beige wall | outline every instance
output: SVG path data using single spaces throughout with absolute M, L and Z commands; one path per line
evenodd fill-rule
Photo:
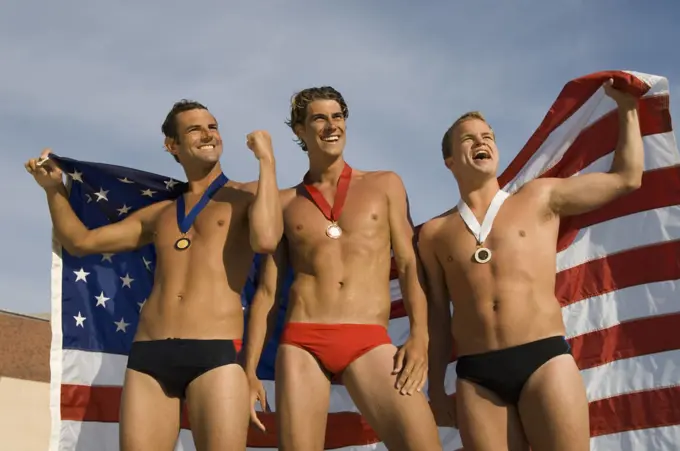
M 0 450 L 7 451 L 46 451 L 49 445 L 50 425 L 49 392 L 49 383 L 23 380 L 0 376 Z

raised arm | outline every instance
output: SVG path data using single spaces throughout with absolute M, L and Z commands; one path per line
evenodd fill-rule
M 277 184 L 275 160 L 270 135 L 265 131 L 257 131 L 248 135 L 247 140 L 248 147 L 252 150 L 259 162 L 259 180 L 253 187 L 255 197 L 249 208 L 250 242 L 252 249 L 258 253 L 273 253 L 282 236 L 283 230 L 283 220 L 279 192 Z
M 31 159 L 25 165 L 27 171 L 33 175 L 38 184 L 44 188 L 46 195 L 56 237 L 65 249 L 72 255 L 80 256 L 98 253 L 117 253 L 133 250 L 151 242 L 152 236 L 152 225 L 156 216 L 170 201 L 161 202 L 137 211 L 120 222 L 90 230 L 79 219 L 70 205 L 67 192 L 62 182 L 62 172 L 53 161 L 48 160 L 40 166 L 37 166 L 37 159 Z M 45 157 L 50 153 L 47 149 L 40 157 Z
M 560 216 L 566 216 L 582 214 L 603 206 L 619 197 L 640 187 L 644 166 L 643 143 L 640 128 L 637 107 L 637 98 L 631 95 L 612 88 L 611 81 L 604 85 L 606 93 L 617 103 L 618 125 L 618 140 L 610 170 L 606 173 L 593 173 L 561 179 L 536 180 L 548 189 L 547 198 L 550 210 Z
M 414 229 L 409 212 L 407 194 L 401 178 L 396 174 L 389 172 L 385 174 L 385 185 L 387 189 L 389 208 L 389 222 L 392 248 L 397 269 L 404 305 L 409 317 L 410 327 L 410 337 L 396 356 L 394 372 L 401 372 L 397 382 L 397 387 L 404 393 L 412 394 L 415 390 L 420 391 L 427 380 L 427 350 L 428 344 L 427 303 L 423 287 L 421 283 L 421 272 L 416 254 L 414 235 Z
M 267 410 L 266 393 L 257 376 L 256 372 L 264 345 L 275 330 L 279 308 L 278 307 L 287 270 L 287 261 L 288 255 L 286 241 L 284 237 L 273 255 L 269 254 L 262 255 L 263 259 L 256 291 L 249 309 L 246 341 L 244 369 L 249 382 L 251 397 L 251 421 L 264 431 L 264 426 L 258 418 L 255 409 L 255 404 L 258 400 L 263 410 Z

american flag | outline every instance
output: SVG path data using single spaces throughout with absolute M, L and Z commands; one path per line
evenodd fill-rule
M 613 101 L 605 96 L 601 84 L 609 78 L 640 96 L 639 113 L 645 149 L 645 171 L 641 189 L 596 211 L 562 221 L 558 242 L 556 295 L 561 305 L 569 340 L 582 374 L 590 403 L 592 450 L 680 450 L 680 219 L 680 158 L 671 125 L 668 81 L 663 77 L 624 71 L 594 73 L 567 83 L 532 137 L 499 178 L 501 186 L 512 192 L 536 177 L 554 176 L 561 177 L 609 169 L 617 139 L 617 118 Z M 52 289 L 51 409 L 52 421 L 51 450 L 117 450 L 119 401 L 127 357 L 143 303 L 152 286 L 155 255 L 151 245 L 131 253 L 75 258 L 53 242 Z M 116 166 L 84 162 L 53 156 L 69 176 L 71 205 L 89 229 L 116 221 L 149 203 L 178 196 L 185 185 L 167 177 Z M 362 451 L 387 449 L 360 415 L 343 385 L 333 385 L 325 448 Z M 394 270 L 390 282 L 393 302 L 389 333 L 395 345 L 402 344 L 408 336 L 408 322 Z M 274 397 L 274 361 L 286 303 L 282 300 L 277 333 L 265 347 L 258 371 L 271 401 Z M 273 414 L 262 414 L 269 433 L 264 435 L 251 428 L 248 439 L 248 450 L 276 449 L 277 437 Z M 457 429 L 439 428 L 445 451 L 463 447 Z M 194 450 L 187 420 L 183 420 L 176 450 Z M 257 256 L 242 298 L 246 311 L 253 294 L 258 264 Z M 455 355 L 447 370 L 446 391 L 455 397 Z

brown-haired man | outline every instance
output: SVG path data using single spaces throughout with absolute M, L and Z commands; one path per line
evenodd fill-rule
M 608 173 L 592 173 L 564 179 L 552 178 L 535 179 L 510 196 L 500 189 L 497 178 L 498 152 L 493 131 L 480 113 L 468 113 L 456 121 L 445 134 L 442 145 L 445 164 L 453 174 L 459 187 L 461 200 L 456 208 L 426 223 L 419 233 L 419 251 L 426 271 L 430 311 L 430 384 L 428 390 L 438 424 L 458 424 L 465 449 L 486 450 L 532 450 L 536 451 L 589 450 L 588 404 L 581 376 L 566 341 L 560 306 L 554 296 L 556 247 L 560 217 L 579 214 L 598 208 L 640 186 L 643 169 L 643 149 L 635 98 L 613 88 L 610 80 L 603 88 L 617 102 L 620 133 L 612 167 Z M 452 338 L 458 352 L 456 402 L 455 408 L 444 391 L 445 370 L 450 358 Z M 455 307 L 452 321 L 450 303 Z
M 175 201 L 162 201 L 138 210 L 119 222 L 92 230 L 86 228 L 71 209 L 59 168 L 48 158 L 49 150 L 43 151 L 40 162 L 32 158 L 25 167 L 45 190 L 56 235 L 65 250 L 74 255 L 127 252 L 153 242 L 157 258 L 153 289 L 141 312 L 140 320 L 128 359 L 120 410 L 120 446 L 122 450 L 173 450 L 179 430 L 181 401 L 187 402 L 194 440 L 198 450 L 245 449 L 248 424 L 248 385 L 243 369 L 236 363 L 243 332 L 243 316 L 240 294 L 248 275 L 254 252 L 274 252 L 282 234 L 282 216 L 275 174 L 275 162 L 269 133 L 259 130 L 248 135 L 246 143 L 260 163 L 259 182 L 241 183 L 225 179 L 219 161 L 223 148 L 217 122 L 206 107 L 197 102 L 181 101 L 174 105 L 162 126 L 167 151 L 182 165 L 188 180 L 188 190 Z
M 286 274 L 286 262 L 290 261 L 294 274 L 276 365 L 276 408 L 281 450 L 302 451 L 323 449 L 332 378 L 341 378 L 353 401 L 387 447 L 392 450 L 441 450 L 438 432 L 422 388 L 427 378 L 427 305 L 420 282 L 406 193 L 400 177 L 391 172 L 369 172 L 352 169 L 343 158 L 348 108 L 341 94 L 331 87 L 305 89 L 294 96 L 291 107 L 290 125 L 309 158 L 309 169 L 300 185 L 282 192 L 285 237 L 275 258 L 269 255 L 265 261 L 259 286 L 251 307 L 248 330 L 245 368 L 251 384 L 251 402 L 265 404 L 264 391 L 254 372 L 266 337 L 267 312 L 273 312 L 278 284 Z M 387 332 L 391 303 L 389 284 L 392 248 L 410 324 L 410 336 L 399 350 L 393 345 Z M 252 406 L 251 417 L 255 423 L 260 424 Z

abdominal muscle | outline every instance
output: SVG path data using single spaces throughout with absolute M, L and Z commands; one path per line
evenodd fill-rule
M 475 284 L 474 289 L 466 280 L 459 278 L 450 281 L 458 287 L 455 293 L 452 331 L 458 355 L 473 354 L 511 347 L 552 336 L 565 334 L 560 305 L 554 294 L 554 273 L 544 267 L 540 268 L 538 262 L 528 263 L 504 266 L 504 271 L 497 270 L 496 277 L 490 277 L 484 284 Z
M 243 335 L 243 310 L 240 291 L 246 280 L 251 261 L 239 255 L 228 256 L 217 253 L 199 240 L 194 240 L 191 247 L 183 252 L 171 248 L 157 249 L 158 258 L 153 289 L 142 308 L 138 330 L 135 337 L 136 341 L 172 338 L 219 339 L 241 339 Z M 231 285 L 227 277 L 226 267 L 230 267 Z
M 315 251 L 309 261 L 301 261 L 300 256 L 293 255 L 292 261 L 295 274 L 295 279 L 291 287 L 289 296 L 288 321 L 333 324 L 378 324 L 387 327 L 391 307 L 390 286 L 389 281 L 391 260 L 388 246 L 385 250 L 374 249 L 376 244 L 344 243 L 332 242 L 324 245 Z

